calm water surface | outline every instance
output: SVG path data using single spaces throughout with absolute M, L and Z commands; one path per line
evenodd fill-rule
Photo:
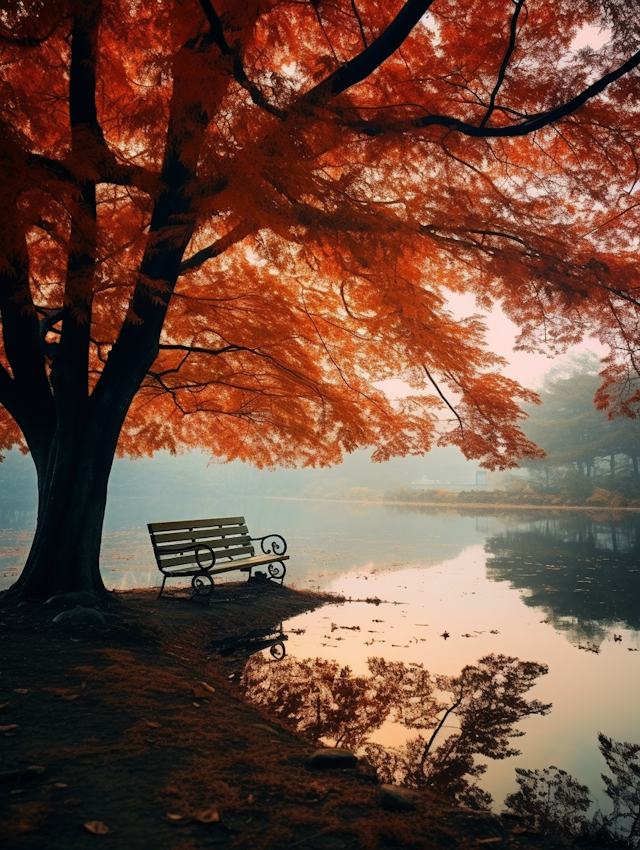
M 261 675 L 283 683 L 287 670 L 301 659 L 321 659 L 351 668 L 353 676 L 369 676 L 369 658 L 403 663 L 405 668 L 453 678 L 486 656 L 507 656 L 549 668 L 522 697 L 553 706 L 546 715 L 535 714 L 512 724 L 525 735 L 509 742 L 522 754 L 497 760 L 476 755 L 472 762 L 488 764 L 478 786 L 491 794 L 498 810 L 506 795 L 516 790 L 514 768 L 541 769 L 555 764 L 588 785 L 599 805 L 606 808 L 600 777 L 606 766 L 598 750 L 598 731 L 619 741 L 640 742 L 640 517 L 591 517 L 579 514 L 501 518 L 420 512 L 390 506 L 274 499 L 252 500 L 244 497 L 238 506 L 231 501 L 202 504 L 158 505 L 152 517 L 143 505 L 119 503 L 109 509 L 104 536 L 102 567 L 106 585 L 121 588 L 159 584 L 144 523 L 179 517 L 246 514 L 253 533 L 281 532 L 288 540 L 291 557 L 287 584 L 329 590 L 355 601 L 327 606 L 282 624 L 288 638 L 284 662 L 269 659 L 271 670 L 258 670 L 265 661 L 250 661 Z M 29 519 L 0 529 L 0 587 L 9 586 L 17 575 L 30 541 Z M 361 741 L 398 749 L 417 735 L 391 711 L 384 723 L 373 722 Z M 440 733 L 440 742 L 461 730 L 453 712 Z M 295 690 L 294 679 L 284 685 Z

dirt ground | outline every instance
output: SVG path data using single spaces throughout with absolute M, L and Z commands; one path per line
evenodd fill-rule
M 422 794 L 414 811 L 394 812 L 380 808 L 381 788 L 366 764 L 349 771 L 313 770 L 305 764 L 314 748 L 240 700 L 238 681 L 243 659 L 221 657 L 211 649 L 212 642 L 249 629 L 276 629 L 281 620 L 337 599 L 269 584 L 241 583 L 217 588 L 210 608 L 178 598 L 157 600 L 153 591 L 118 592 L 104 607 L 108 628 L 74 627 L 51 623 L 57 612 L 40 603 L 0 612 L 0 841 L 7 847 L 75 850 L 96 845 L 131 850 L 199 850 L 203 848 L 299 848 L 303 850 L 355 850 L 359 848 L 549 848 L 550 843 L 513 820 L 457 808 Z

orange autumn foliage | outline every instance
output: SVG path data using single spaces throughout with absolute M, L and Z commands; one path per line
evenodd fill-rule
M 113 452 L 137 455 L 198 445 L 225 459 L 239 458 L 258 464 L 333 464 L 346 452 L 373 445 L 376 460 L 451 444 L 493 469 L 539 453 L 518 427 L 520 402 L 535 400 L 532 393 L 499 374 L 504 362 L 487 348 L 481 318 L 456 319 L 447 307 L 447 292 L 474 294 L 483 308 L 497 301 L 522 330 L 521 348 L 558 350 L 589 332 L 613 347 L 601 400 L 633 414 L 636 401 L 635 353 L 638 341 L 636 195 L 638 134 L 636 21 L 621 0 L 391 0 L 297 1 L 159 0 L 152 4 L 107 0 L 27 0 L 0 13 L 0 155 L 4 200 L 0 214 L 0 304 L 4 340 L 0 360 L 0 445 L 29 447 L 39 473 L 41 504 L 62 491 L 66 503 L 103 505 Z M 391 402 L 379 385 L 388 379 L 403 379 L 414 391 L 409 398 Z M 586 28 L 605 30 L 609 40 L 599 51 L 579 45 Z M 40 524 L 58 528 L 66 517 L 52 507 Z M 96 526 L 101 512 L 81 520 L 82 509 L 72 521 Z M 73 468 L 93 469 L 87 484 Z

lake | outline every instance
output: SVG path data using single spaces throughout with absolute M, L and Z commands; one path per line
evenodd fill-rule
M 416 769 L 417 735 L 428 741 L 436 724 L 445 719 L 428 757 L 440 761 L 453 734 L 476 740 L 475 748 L 451 755 L 456 766 L 486 764 L 488 769 L 469 784 L 491 794 L 494 808 L 500 811 L 505 796 L 516 791 L 515 768 L 542 770 L 554 764 L 588 786 L 599 806 L 608 807 L 600 775 L 607 767 L 598 749 L 598 731 L 617 741 L 640 742 L 640 515 L 549 514 L 470 516 L 409 506 L 249 497 L 208 501 L 204 511 L 196 497 L 179 505 L 121 500 L 109 508 L 104 535 L 102 570 L 107 587 L 127 588 L 160 584 L 144 523 L 188 516 L 247 515 L 253 533 L 281 532 L 287 539 L 291 556 L 286 583 L 295 587 L 327 590 L 355 601 L 327 606 L 284 623 L 286 658 L 276 662 L 267 651 L 249 660 L 245 680 L 252 698 L 269 706 L 268 691 L 279 694 L 275 712 L 298 687 L 303 699 L 326 706 L 304 722 L 333 744 L 341 734 L 362 749 L 369 746 L 389 775 L 406 778 Z M 17 516 L 0 531 L 0 587 L 8 587 L 18 574 L 29 544 L 33 517 Z M 482 723 L 492 705 L 506 712 L 504 729 L 487 733 Z M 471 680 L 476 694 L 455 711 L 447 712 Z M 332 677 L 332 662 L 352 672 Z M 522 753 L 504 758 L 507 743 Z M 533 699 L 541 704 L 538 712 L 527 708 Z

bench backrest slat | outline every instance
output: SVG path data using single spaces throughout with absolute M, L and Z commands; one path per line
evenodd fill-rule
M 168 555 L 158 559 L 159 566 L 163 569 L 189 564 L 197 564 L 195 554 L 193 552 L 183 555 Z M 224 565 L 230 561 L 228 559 L 233 560 L 233 556 L 254 555 L 254 550 L 252 546 L 246 546 L 244 547 L 238 547 L 232 550 L 223 550 L 222 553 L 216 552 L 216 564 L 220 563 Z M 208 552 L 204 551 L 200 553 L 201 562 L 206 567 L 210 565 L 211 559 Z
M 244 517 L 227 517 L 196 520 L 190 520 L 148 524 L 149 530 L 158 567 L 163 570 L 190 564 L 198 565 L 194 548 L 188 549 L 195 544 L 209 547 L 215 552 L 216 562 L 228 563 L 236 557 L 255 555 L 255 549 L 251 542 Z M 200 560 L 205 567 L 211 564 L 210 554 L 205 550 L 200 550 Z
M 160 550 L 163 545 L 170 544 L 174 547 L 178 542 L 189 541 L 193 542 L 200 541 L 220 541 L 219 545 L 224 545 L 223 541 L 228 540 L 235 543 L 237 539 L 238 535 L 244 536 L 248 536 L 248 530 L 245 524 L 237 527 L 216 529 L 209 527 L 196 530 L 189 529 L 185 530 L 164 532 L 155 532 L 153 536 L 155 546 Z
M 207 528 L 226 526 L 232 526 L 245 525 L 245 521 L 244 517 L 231 517 L 227 518 L 222 518 L 165 522 L 148 524 L 149 533 L 154 533 L 160 531 L 166 531 L 184 529 Z

